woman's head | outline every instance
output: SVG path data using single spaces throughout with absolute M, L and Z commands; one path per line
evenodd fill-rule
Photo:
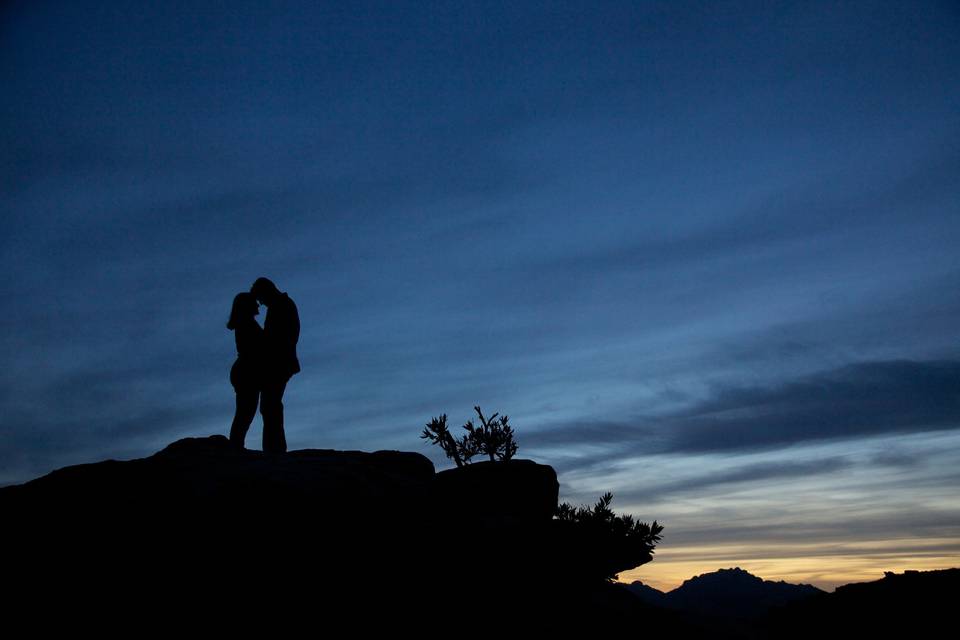
M 247 318 L 252 318 L 259 314 L 259 306 L 254 295 L 247 292 L 241 292 L 236 295 L 234 299 L 230 316 L 227 325 L 227 329 L 234 330 L 240 321 Z

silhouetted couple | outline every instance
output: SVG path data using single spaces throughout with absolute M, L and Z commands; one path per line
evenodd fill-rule
M 256 414 L 258 403 L 263 420 L 263 452 L 285 452 L 287 447 L 284 430 L 282 397 L 289 379 L 301 370 L 296 351 L 300 328 L 297 307 L 287 294 L 279 291 L 273 282 L 263 276 L 255 281 L 249 293 L 239 293 L 235 297 L 227 328 L 234 331 L 238 355 L 230 373 L 230 380 L 236 392 L 236 410 L 230 433 L 230 442 L 242 450 L 247 432 Z M 269 307 L 262 329 L 255 319 L 259 312 L 258 302 Z

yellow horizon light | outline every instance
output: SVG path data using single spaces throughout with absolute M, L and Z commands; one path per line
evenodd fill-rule
M 740 545 L 694 546 L 658 551 L 652 562 L 619 575 L 619 582 L 628 583 L 637 580 L 662 591 L 670 591 L 694 576 L 723 569 L 738 567 L 766 580 L 810 584 L 827 591 L 848 583 L 880 580 L 886 571 L 931 570 L 960 567 L 960 541 L 953 539 L 910 539 L 853 543 L 794 545 Z M 908 551 L 897 551 L 906 547 Z

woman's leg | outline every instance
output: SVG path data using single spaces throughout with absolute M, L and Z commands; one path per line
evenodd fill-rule
M 238 388 L 236 391 L 236 410 L 230 432 L 230 442 L 238 448 L 243 449 L 246 435 L 249 428 L 256 414 L 259 400 L 259 390 L 254 387 Z

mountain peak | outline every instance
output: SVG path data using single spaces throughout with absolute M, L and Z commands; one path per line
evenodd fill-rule
M 738 567 L 726 569 L 721 568 L 715 571 L 697 575 L 685 581 L 671 593 L 689 590 L 701 591 L 705 589 L 710 590 L 733 588 L 741 589 L 748 588 L 758 588 L 766 582 L 762 579 Z
M 677 588 L 667 593 L 663 593 L 637 581 L 627 586 L 628 590 L 648 603 L 679 610 L 727 618 L 746 618 L 759 616 L 773 608 L 811 596 L 822 591 L 809 585 L 797 585 L 784 582 L 767 581 L 739 567 L 733 567 L 697 575 L 685 581 Z

